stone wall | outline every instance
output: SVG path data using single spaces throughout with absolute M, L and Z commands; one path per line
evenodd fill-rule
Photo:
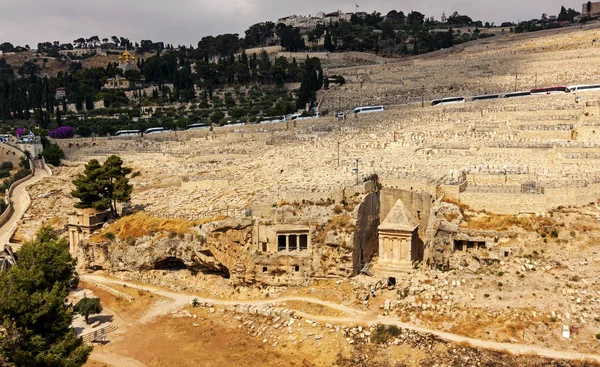
M 380 217 L 380 201 L 381 196 L 380 192 L 376 192 L 367 195 L 359 207 L 356 227 L 357 227 L 354 237 L 353 264 L 354 270 L 354 274 L 358 274 L 364 265 L 369 262 L 378 250 L 378 227 L 382 219 Z
M 5 143 L 0 143 L 0 162 L 10 161 L 15 167 L 19 165 L 20 161 L 20 158 L 24 156 L 24 152 L 13 146 L 9 145 Z

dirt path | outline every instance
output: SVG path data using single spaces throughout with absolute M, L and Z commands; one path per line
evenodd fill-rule
M 10 239 L 16 230 L 18 223 L 23 217 L 31 203 L 30 197 L 26 190 L 28 186 L 30 186 L 38 182 L 49 175 L 46 170 L 40 167 L 36 167 L 34 176 L 28 180 L 20 184 L 13 190 L 11 198 L 13 204 L 14 212 L 10 218 L 0 229 L 0 246 L 10 243 Z
M 505 343 L 476 339 L 402 322 L 379 315 L 377 317 L 359 310 L 346 306 L 311 297 L 289 296 L 266 300 L 236 301 L 203 298 L 185 295 L 162 290 L 149 286 L 141 286 L 129 282 L 119 281 L 96 275 L 82 275 L 81 278 L 107 284 L 126 285 L 133 288 L 142 289 L 175 300 L 171 302 L 162 302 L 152 309 L 139 322 L 147 322 L 158 316 L 171 312 L 189 303 L 193 298 L 197 298 L 200 302 L 207 302 L 217 305 L 227 305 L 238 304 L 258 306 L 268 304 L 289 301 L 300 301 L 318 304 L 348 313 L 350 317 L 334 317 L 314 315 L 303 312 L 295 312 L 298 316 L 319 321 L 325 321 L 331 323 L 352 324 L 364 324 L 368 325 L 381 324 L 395 325 L 401 328 L 434 335 L 445 340 L 456 343 L 468 343 L 474 347 L 491 350 L 502 351 L 517 355 L 530 354 L 556 359 L 575 360 L 588 360 L 600 363 L 600 355 L 554 350 L 531 345 Z

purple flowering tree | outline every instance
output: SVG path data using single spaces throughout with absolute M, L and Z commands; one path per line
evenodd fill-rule
M 23 128 L 17 128 L 15 132 L 15 136 L 16 138 L 20 138 L 21 136 L 25 134 L 26 130 Z
M 49 136 L 52 138 L 57 139 L 62 139 L 71 138 L 73 135 L 73 128 L 69 126 L 63 126 L 49 132 Z

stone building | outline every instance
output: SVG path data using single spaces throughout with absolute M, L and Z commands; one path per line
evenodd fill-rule
M 385 219 L 378 228 L 379 252 L 379 256 L 374 269 L 375 274 L 383 276 L 392 277 L 410 272 L 413 263 L 422 261 L 423 257 L 423 249 L 422 242 L 419 241 L 417 232 L 419 227 L 418 223 L 401 200 L 398 200 Z
M 110 211 L 103 211 L 99 212 L 92 209 L 83 209 L 71 213 L 68 218 L 68 227 L 70 251 L 71 254 L 75 254 L 77 245 L 85 238 L 89 237 L 93 232 L 101 228 L 108 220 L 112 218 Z
M 120 75 L 116 75 L 115 77 L 107 79 L 106 83 L 104 84 L 104 88 L 107 89 L 128 89 L 136 86 L 136 83 L 133 83 L 128 80 Z
M 125 50 L 118 58 L 119 64 L 119 68 L 120 68 L 125 72 L 129 70 L 136 70 L 137 66 L 135 62 L 135 57 L 127 50 Z
M 586 16 L 593 17 L 600 15 L 600 2 L 588 2 L 582 4 L 582 13 L 581 11 L 582 16 Z

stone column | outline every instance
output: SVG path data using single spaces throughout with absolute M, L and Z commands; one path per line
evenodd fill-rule
M 379 259 L 380 261 L 385 260 L 386 257 L 384 245 L 384 236 L 383 238 L 380 234 L 379 239 Z
M 290 251 L 289 244 L 289 235 L 286 235 L 286 251 L 288 252 Z

